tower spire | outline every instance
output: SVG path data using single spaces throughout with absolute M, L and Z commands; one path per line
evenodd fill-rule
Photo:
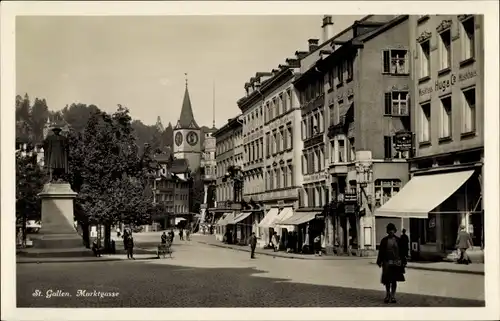
M 215 128 L 215 80 L 213 83 L 213 128 Z
M 188 86 L 188 74 L 186 73 L 184 73 L 185 77 L 185 85 L 187 89 Z

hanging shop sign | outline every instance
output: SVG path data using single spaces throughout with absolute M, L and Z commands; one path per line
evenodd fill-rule
M 395 133 L 394 138 L 394 147 L 397 151 L 402 152 L 411 150 L 413 146 L 413 133 L 411 132 L 406 131 L 403 131 Z
M 326 217 L 325 216 L 321 214 L 316 214 L 315 217 L 315 219 L 322 220 Z
M 357 194 L 355 193 L 345 193 L 344 196 L 344 202 L 347 203 L 357 203 Z

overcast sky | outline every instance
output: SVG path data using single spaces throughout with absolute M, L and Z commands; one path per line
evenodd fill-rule
M 190 94 L 195 117 L 198 124 L 212 126 L 213 81 L 216 86 L 216 125 L 220 126 L 240 112 L 235 102 L 244 95 L 243 84 L 259 71 L 269 71 L 289 57 L 293 57 L 296 50 L 306 50 L 308 38 L 321 38 L 322 16 L 168 16 L 154 17 L 148 16 L 111 17 L 69 16 L 65 17 L 35 16 L 16 18 L 16 92 L 22 95 L 27 92 L 31 97 L 46 98 L 51 110 L 58 110 L 71 103 L 95 104 L 102 109 L 112 112 L 118 103 L 128 107 L 133 117 L 147 124 L 154 124 L 158 115 L 165 126 L 170 122 L 175 123 L 180 115 L 185 83 L 184 73 L 188 73 Z M 361 16 L 334 16 L 335 33 L 344 29 Z

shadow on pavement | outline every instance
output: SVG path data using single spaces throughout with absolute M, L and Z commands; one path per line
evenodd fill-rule
M 150 264 L 131 264 L 127 262 L 104 262 L 100 264 L 84 263 L 70 267 L 59 264 L 17 265 L 17 307 L 161 307 L 165 308 L 184 307 L 211 307 L 215 308 L 238 307 L 388 307 L 382 302 L 384 294 L 382 287 L 380 291 L 356 289 L 352 288 L 294 283 L 286 279 L 268 278 L 261 278 L 252 275 L 267 272 L 252 268 L 204 268 Z M 396 307 L 484 307 L 486 302 L 480 301 L 408 294 L 403 293 L 398 296 L 398 303 L 390 305 Z M 59 290 L 66 292 L 71 296 L 46 298 L 33 296 L 34 290 L 40 290 L 43 294 L 48 290 Z M 99 297 L 98 291 L 104 293 L 114 291 L 120 294 L 115 297 Z M 98 296 L 77 296 L 78 290 L 85 290 Z

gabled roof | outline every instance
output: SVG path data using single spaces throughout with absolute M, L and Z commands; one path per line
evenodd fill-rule
M 186 85 L 180 117 L 175 128 L 178 129 L 199 129 L 199 127 L 194 118 L 188 89 L 187 85 Z

